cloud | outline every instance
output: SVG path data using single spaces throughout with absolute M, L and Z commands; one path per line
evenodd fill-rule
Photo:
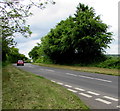
M 106 54 L 118 54 L 118 43 L 115 43 L 115 42 L 109 45 L 109 46 L 113 48 L 109 48 L 106 50 Z M 119 48 L 120 48 L 120 47 L 119 46 Z
M 40 43 L 40 40 L 33 40 L 26 42 L 17 44 L 17 46 L 15 46 L 21 50 L 18 51 L 22 54 L 27 55 L 25 56 L 29 57 L 28 54 L 29 51 L 30 53 L 31 49 L 34 49 L 32 48 L 38 44 L 36 43 Z

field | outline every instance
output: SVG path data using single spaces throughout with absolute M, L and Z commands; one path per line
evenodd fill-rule
M 3 92 L 3 98 L 2 103 L 3 101 L 2 108 L 3 109 L 89 109 L 77 96 L 63 87 L 48 80 L 42 77 L 35 75 L 31 73 L 26 72 L 16 68 L 11 65 L 9 65 L 3 67 L 3 89 L 2 94 Z

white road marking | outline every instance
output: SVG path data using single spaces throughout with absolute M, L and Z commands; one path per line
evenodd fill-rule
M 56 81 L 52 80 L 50 81 L 54 82 Z
M 79 77 L 88 78 L 89 79 L 93 79 L 106 82 L 111 82 L 113 81 L 105 80 L 105 79 L 93 78 L 92 77 L 84 76 L 79 75 Z
M 95 79 L 94 78 L 86 76 L 79 75 L 79 77 L 87 78 L 91 79 Z
M 119 99 L 115 98 L 112 97 L 106 96 L 103 97 L 114 101 L 119 101 L 117 100 Z
M 65 73 L 68 75 L 77 76 L 77 75 L 69 73 Z
M 46 69 L 46 71 L 55 72 L 54 70 Z
M 94 79 L 106 82 L 113 82 L 108 80 L 103 79 L 95 78 Z
M 68 89 L 66 89 L 75 93 L 78 92 L 76 90 Z
M 78 88 L 74 88 L 77 90 L 82 91 L 86 91 L 84 89 Z
M 88 91 L 87 91 L 87 93 L 95 95 L 101 95 L 97 93 L 96 92 Z
M 64 86 L 68 87 L 72 87 L 73 86 L 67 85 Z
M 119 106 L 115 106 L 118 108 L 120 108 L 120 104 Z
M 111 104 L 111 102 L 104 100 L 100 98 L 98 98 L 94 100 L 101 102 L 102 102 L 106 104 Z
M 91 98 L 93 96 L 83 93 L 78 93 L 81 95 L 86 97 Z
M 62 85 L 64 84 L 60 82 L 56 82 L 58 83 L 57 84 Z
M 98 78 L 94 78 L 92 77 L 79 75 L 79 77 L 81 77 L 91 79 L 102 81 L 107 82 L 113 82 L 108 80 Z M 77 75 L 70 73 L 65 73 L 68 75 L 77 76 Z

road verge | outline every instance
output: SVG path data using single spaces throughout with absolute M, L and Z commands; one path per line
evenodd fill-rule
M 44 78 L 45 77 L 38 76 L 34 74 L 26 72 L 11 65 L 10 65 L 3 67 L 3 96 L 2 105 L 2 109 L 89 109 L 77 96 L 63 87 Z
M 82 66 L 84 67 L 78 66 L 72 66 L 62 65 L 54 64 L 50 64 L 36 63 L 31 63 L 35 65 L 36 65 L 49 67 L 60 68 L 73 70 L 85 72 L 89 72 L 101 74 L 110 75 L 116 76 L 120 76 L 119 72 L 118 74 L 119 70 L 117 69 L 110 69 L 106 68 L 92 67 L 86 67 Z

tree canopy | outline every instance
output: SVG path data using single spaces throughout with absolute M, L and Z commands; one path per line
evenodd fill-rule
M 14 47 L 11 47 L 10 50 L 10 52 L 7 56 L 7 60 L 10 62 L 15 63 L 19 60 L 24 60 L 25 61 L 29 59 L 23 54 L 20 54 L 19 51 L 19 49 Z
M 38 59 L 39 55 L 38 56 L 38 51 L 39 47 L 37 46 L 35 46 L 29 53 L 29 57 L 33 59 L 34 62 L 36 59 Z
M 0 3 L 0 33 L 1 31 L 0 36 L 1 34 L 0 39 L 2 38 L 2 46 L 3 44 L 2 51 L 3 61 L 5 61 L 7 57 L 8 54 L 10 54 L 10 47 L 15 46 L 16 43 L 14 41 L 15 33 L 19 33 L 23 35 L 21 36 L 28 37 L 32 34 L 32 33 L 30 29 L 30 26 L 26 24 L 26 18 L 32 15 L 31 11 L 29 10 L 34 6 L 35 6 L 41 9 L 45 8 L 46 4 L 49 2 L 53 3 L 52 4 L 56 3 L 51 0 L 44 0 L 43 2 L 38 0 L 34 1 L 30 0 L 26 1 L 29 3 L 25 4 L 24 5 L 24 1 L 18 0 L 1 0 Z
M 69 16 L 66 20 L 62 20 L 61 22 L 57 24 L 55 28 L 50 31 L 46 36 L 41 39 L 42 42 L 41 43 L 40 50 L 42 50 L 42 55 L 46 56 L 50 59 L 55 63 L 88 63 L 104 59 L 104 55 L 105 49 L 109 47 L 108 44 L 111 43 L 112 39 L 112 32 L 108 32 L 108 30 L 109 26 L 106 24 L 102 22 L 99 15 L 96 15 L 95 11 L 92 7 L 86 6 L 85 5 L 80 3 L 77 7 L 77 9 L 74 15 L 73 16 Z

